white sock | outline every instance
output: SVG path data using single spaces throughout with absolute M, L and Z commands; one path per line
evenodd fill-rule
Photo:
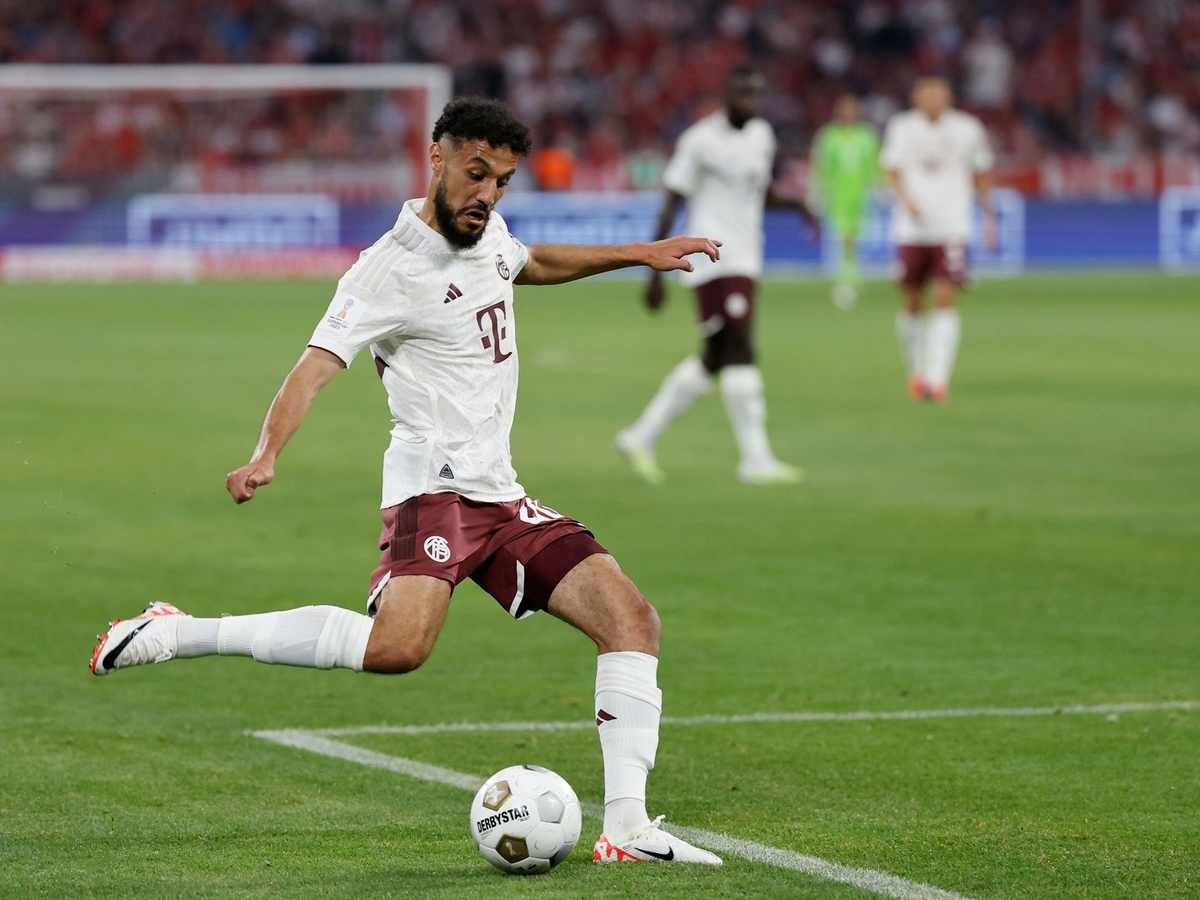
M 915 314 L 903 309 L 896 314 L 896 333 L 902 359 L 906 365 L 910 378 L 920 375 L 922 362 L 922 320 L 919 314 Z
M 954 308 L 935 309 L 930 315 L 927 331 L 927 346 L 923 379 L 931 388 L 942 389 L 948 386 L 958 350 L 961 331 L 961 322 L 958 310 Z
M 698 398 L 708 391 L 712 378 L 697 356 L 689 356 L 677 365 L 664 380 L 656 394 L 633 426 L 628 429 L 628 433 L 647 449 L 653 449 L 657 441 L 670 422 L 693 405 Z
M 211 619 L 183 618 L 179 621 L 177 657 L 182 658 L 218 654 L 222 655 L 251 656 L 259 662 L 323 669 L 339 667 L 361 671 L 373 620 L 367 616 L 338 607 L 324 605 L 304 607 L 285 611 Z
M 720 373 L 720 387 L 726 410 L 740 454 L 742 466 L 748 468 L 763 468 L 771 466 L 775 462 L 766 431 L 767 414 L 763 381 L 760 371 L 755 365 L 725 366 Z
M 595 707 L 604 763 L 605 785 L 604 833 L 615 843 L 619 843 L 650 822 L 645 805 L 646 782 L 649 769 L 653 769 L 658 742 L 662 692 L 656 686 L 657 659 L 650 655 L 633 651 L 602 653 L 597 660 Z

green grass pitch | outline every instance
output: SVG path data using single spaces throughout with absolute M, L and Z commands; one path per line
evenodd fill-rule
M 159 597 L 206 616 L 329 602 L 359 609 L 376 554 L 379 465 L 388 423 L 382 391 L 366 359 L 332 383 L 281 460 L 278 481 L 240 509 L 223 492 L 224 473 L 245 461 L 268 403 L 328 301 L 328 283 L 4 287 L 0 300 L 0 897 L 357 897 L 514 898 L 872 897 L 862 890 L 730 856 L 723 870 L 590 864 L 597 823 L 587 819 L 580 847 L 558 870 L 537 879 L 504 877 L 482 861 L 466 834 L 467 792 L 256 740 L 248 730 L 396 724 L 586 720 L 591 714 L 594 653 L 585 639 L 544 615 L 516 624 L 470 583 L 459 590 L 432 660 L 402 679 L 294 670 L 235 659 L 183 661 L 94 679 L 84 667 L 98 629 Z M 668 482 L 655 490 L 633 481 L 612 449 L 612 435 L 638 413 L 668 369 L 694 347 L 689 300 L 678 286 L 661 317 L 644 314 L 631 281 L 518 290 L 523 391 L 513 441 L 518 470 L 530 494 L 587 522 L 659 608 L 664 622 L 661 677 L 667 716 L 970 709 L 1200 700 L 1200 280 L 1131 274 L 982 281 L 964 301 L 964 340 L 951 403 L 937 407 L 909 402 L 894 342 L 892 290 L 873 284 L 856 311 L 836 311 L 820 282 L 769 281 L 763 286 L 758 334 L 776 452 L 810 472 L 803 487 L 769 492 L 734 483 L 734 446 L 714 391 L 659 446 Z M 1188 898 L 1200 895 L 1200 709 L 1162 709 L 1116 715 L 665 725 L 649 805 L 667 820 L 936 886 L 972 898 Z M 586 731 L 351 735 L 354 745 L 479 775 L 526 760 L 557 768 L 590 803 L 602 796 L 599 742 Z

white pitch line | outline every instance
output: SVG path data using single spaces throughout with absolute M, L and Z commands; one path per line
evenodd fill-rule
M 718 725 L 759 723 L 879 721 L 985 717 L 1041 717 L 1061 715 L 1107 715 L 1139 712 L 1200 710 L 1200 701 L 1165 701 L 1106 704 L 1008 708 L 986 707 L 934 710 L 829 712 L 790 712 L 731 715 L 706 715 L 691 717 L 663 717 L 660 724 L 670 726 Z M 594 729 L 594 721 L 589 720 L 565 721 L 470 723 L 443 723 L 427 725 L 373 725 L 337 728 L 315 729 L 307 733 L 334 736 L 373 734 L 419 735 L 452 732 L 559 731 Z
M 965 896 L 877 870 L 845 866 L 823 859 L 735 838 L 724 834 L 671 824 L 670 831 L 691 842 L 748 860 L 798 872 L 818 878 L 848 885 L 894 900 L 971 900 Z M 252 732 L 253 736 L 286 746 L 394 772 L 421 780 L 448 785 L 475 792 L 486 779 L 408 759 L 387 755 L 328 738 L 319 733 L 296 729 L 286 730 L 264 730 Z M 603 819 L 602 806 L 583 803 L 583 812 L 592 819 Z

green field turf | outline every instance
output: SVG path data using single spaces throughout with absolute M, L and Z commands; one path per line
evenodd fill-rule
M 366 359 L 332 383 L 281 460 L 278 481 L 240 509 L 223 492 L 224 474 L 247 459 L 265 408 L 328 301 L 330 284 L 4 286 L 0 312 L 0 897 L 867 898 L 867 891 L 729 855 L 722 870 L 590 864 L 598 822 L 586 819 L 581 847 L 554 873 L 530 880 L 499 875 L 480 858 L 466 834 L 468 792 L 257 740 L 248 730 L 455 722 L 589 720 L 595 659 L 587 640 L 544 615 L 516 624 L 471 584 L 460 588 L 433 658 L 416 674 L 395 678 L 265 667 L 244 659 L 182 661 L 94 679 L 85 668 L 97 630 L 160 597 L 202 616 L 330 602 L 359 609 L 376 552 L 379 464 L 388 422 L 382 391 Z M 530 494 L 587 522 L 659 608 L 664 624 L 661 676 L 667 715 L 980 709 L 1200 700 L 1200 280 L 1143 275 L 1027 278 L 979 283 L 965 303 L 963 346 L 951 404 L 937 407 L 909 402 L 893 336 L 894 297 L 876 284 L 853 313 L 835 310 L 822 283 L 767 282 L 758 334 L 776 452 L 810 471 L 807 485 L 777 492 L 737 485 L 733 443 L 714 392 L 660 444 L 667 484 L 654 490 L 633 481 L 612 449 L 612 435 L 635 416 L 670 366 L 693 348 L 689 303 L 678 287 L 661 318 L 642 313 L 635 285 L 618 281 L 518 290 L 523 392 L 513 442 L 517 467 Z M 1192 898 L 1200 896 L 1200 709 L 1115 714 L 665 725 L 649 806 L 670 821 L 924 883 L 971 898 Z M 602 798 L 600 751 L 593 731 L 351 735 L 340 741 L 481 776 L 518 761 L 553 766 L 592 804 Z

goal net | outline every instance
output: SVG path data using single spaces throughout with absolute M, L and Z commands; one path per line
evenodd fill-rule
M 437 65 L 271 66 L 70 66 L 0 65 L 0 276 L 7 280 L 184 279 L 254 277 L 335 277 L 392 223 L 402 200 L 426 192 L 428 134 L 452 92 L 449 70 Z

